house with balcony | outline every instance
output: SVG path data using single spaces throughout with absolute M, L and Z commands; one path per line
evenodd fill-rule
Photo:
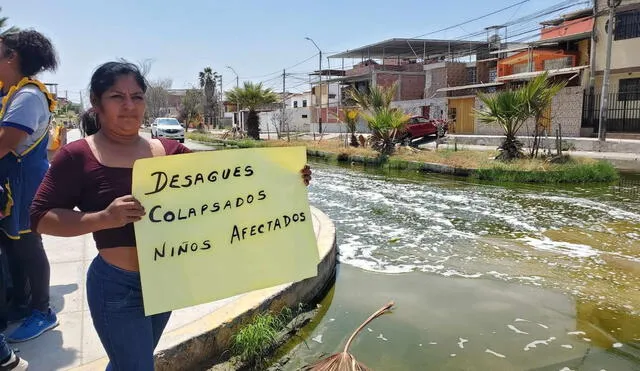
M 338 125 L 340 109 L 351 103 L 348 98 L 349 89 L 364 91 L 374 86 L 390 86 L 397 83 L 398 89 L 392 105 L 403 109 L 407 114 L 424 116 L 430 118 L 447 118 L 448 96 L 455 93 L 440 92 L 438 89 L 478 82 L 475 64 L 477 59 L 488 59 L 488 44 L 483 41 L 416 39 L 401 39 L 395 38 L 331 55 L 332 65 L 344 65 L 348 62 L 349 68 L 340 70 L 323 71 L 324 84 L 330 87 L 335 85 L 333 92 L 329 91 L 327 100 L 322 100 L 322 106 L 319 110 L 315 102 L 311 112 L 318 110 L 323 120 L 325 131 L 337 132 L 343 129 Z M 481 69 L 481 77 L 488 82 L 490 73 L 489 68 Z M 366 131 L 366 125 L 360 123 L 359 130 Z M 312 115 L 312 123 L 318 117 Z M 331 101 L 333 96 L 338 99 Z
M 606 127 L 607 136 L 630 137 L 638 137 L 640 133 L 640 0 L 622 0 L 615 9 L 613 33 L 613 39 L 611 47 L 611 60 Z M 607 43 L 608 32 L 611 28 L 608 23 L 608 6 L 606 0 L 597 0 L 595 12 L 596 16 L 593 34 L 593 57 L 594 65 L 592 71 L 593 76 L 592 83 L 585 93 L 583 120 L 582 121 L 583 134 L 595 136 L 598 130 L 601 104 L 603 77 L 606 63 Z
M 538 124 L 545 128 L 548 135 L 553 135 L 560 124 L 564 136 L 580 136 L 583 111 L 584 90 L 588 83 L 590 75 L 591 38 L 594 22 L 592 9 L 585 9 L 564 15 L 556 19 L 548 20 L 541 23 L 540 36 L 537 40 L 497 50 L 489 52 L 496 57 L 497 73 L 495 83 L 498 89 L 506 89 L 515 88 L 524 84 L 533 78 L 545 73 L 554 81 L 564 81 L 567 85 L 561 92 L 557 94 L 547 112 Z M 474 118 L 474 134 L 501 135 L 501 129 L 495 126 L 484 124 Z M 482 108 L 481 99 L 476 99 L 474 109 Z

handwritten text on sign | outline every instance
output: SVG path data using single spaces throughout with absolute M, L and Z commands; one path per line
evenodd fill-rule
M 208 302 L 255 290 L 301 280 L 316 275 L 319 258 L 305 186 L 300 173 L 306 162 L 305 147 L 288 147 L 214 151 L 136 160 L 133 171 L 133 194 L 145 207 L 147 214 L 142 221 L 135 223 L 136 240 L 141 274 L 145 313 L 149 315 Z

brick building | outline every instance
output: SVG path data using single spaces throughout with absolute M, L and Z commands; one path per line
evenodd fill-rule
M 390 86 L 396 83 L 398 87 L 393 105 L 402 108 L 408 113 L 434 118 L 445 118 L 447 113 L 447 93 L 439 93 L 436 89 L 467 83 L 469 76 L 467 63 L 461 60 L 472 60 L 480 56 L 486 56 L 488 52 L 487 42 L 473 41 L 416 39 L 391 39 L 333 55 L 328 58 L 341 60 L 343 67 L 346 59 L 352 61 L 351 68 L 340 71 L 342 75 L 333 74 L 325 83 L 339 86 L 339 100 L 333 104 L 312 107 L 312 111 L 319 112 L 325 123 L 329 120 L 330 125 L 324 125 L 327 131 L 339 131 L 335 113 L 331 116 L 331 112 L 337 112 L 348 103 L 346 91 L 350 89 L 364 91 L 374 86 Z M 319 117 L 312 115 L 312 122 Z

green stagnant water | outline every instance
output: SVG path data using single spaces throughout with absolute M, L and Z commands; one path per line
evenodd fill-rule
M 317 163 L 314 167 L 314 180 L 310 190 L 311 203 L 329 215 L 336 224 L 340 263 L 335 286 L 324 301 L 322 314 L 303 333 L 304 343 L 294 348 L 285 370 L 295 370 L 325 355 L 339 352 L 351 332 L 374 311 L 391 299 L 397 306 L 394 312 L 377 319 L 366 328 L 352 345 L 351 350 L 358 360 L 376 370 L 640 370 L 640 197 L 633 188 L 608 185 L 540 186 L 487 184 L 434 175 L 392 173 L 388 171 L 336 166 Z

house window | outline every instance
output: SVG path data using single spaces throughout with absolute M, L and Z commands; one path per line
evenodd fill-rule
M 631 10 L 633 11 L 622 12 L 617 14 L 616 18 L 614 38 L 616 40 L 622 40 L 627 39 L 636 38 L 640 37 L 640 10 Z
M 497 68 L 492 68 L 490 69 L 489 70 L 489 81 L 492 82 L 496 82 L 497 80 Z
M 329 99 L 334 99 L 336 98 L 336 94 L 328 94 Z
M 572 57 L 568 56 L 570 57 L 566 57 L 546 60 L 543 62 L 545 71 L 546 70 L 551 70 L 572 67 L 572 61 L 573 63 Z
M 529 72 L 529 64 L 527 63 L 517 63 L 519 64 L 514 64 L 512 67 L 512 73 L 515 74 L 524 73 Z
M 302 103 L 302 107 L 307 107 L 307 100 L 303 100 Z
M 298 108 L 298 101 L 293 101 L 293 108 Z
M 621 79 L 619 82 L 619 88 L 618 95 L 619 93 L 618 101 L 635 101 L 640 100 L 640 78 L 631 78 L 629 79 Z
M 476 83 L 477 79 L 477 72 L 475 67 L 469 67 L 471 68 L 467 68 L 467 83 L 473 84 Z
M 304 114 L 300 116 L 304 119 L 308 118 L 308 115 Z

